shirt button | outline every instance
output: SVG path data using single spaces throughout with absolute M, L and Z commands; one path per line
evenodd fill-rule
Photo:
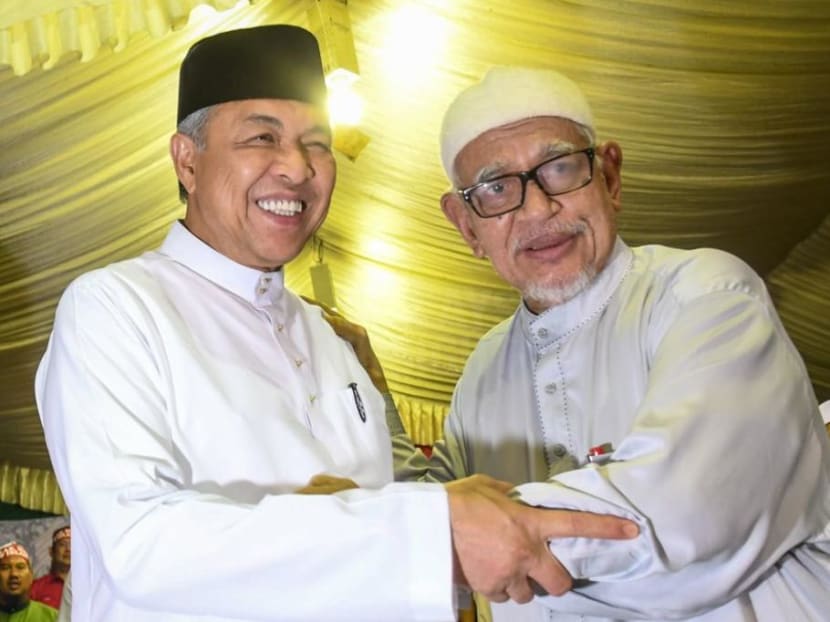
M 261 287 L 257 289 L 257 293 L 261 295 L 266 293 L 267 292 L 267 288 L 263 287 Z
M 546 385 L 545 385 L 544 389 L 547 394 L 553 394 L 557 391 L 557 387 L 556 383 L 550 383 Z
M 295 364 L 298 368 L 302 366 L 303 364 L 303 360 L 299 359 L 295 359 Z
M 277 330 L 278 332 L 282 332 L 284 329 L 284 325 L 282 324 L 278 324 L 277 326 Z
M 538 337 L 543 339 L 547 337 L 548 335 L 548 330 L 545 328 L 540 328 L 537 333 Z
M 314 403 L 316 399 L 316 395 L 313 395 L 313 394 L 309 396 L 309 400 L 312 405 Z
M 552 448 L 552 452 L 555 457 L 560 458 L 564 457 L 567 453 L 567 450 L 565 446 L 561 444 L 555 444 Z

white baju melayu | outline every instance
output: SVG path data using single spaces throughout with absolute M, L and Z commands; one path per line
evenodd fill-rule
M 283 288 L 283 272 L 263 273 L 237 264 L 207 247 L 177 222 L 160 250 L 86 274 L 71 284 L 60 301 L 49 346 L 37 372 L 36 394 L 52 462 L 72 516 L 73 619 L 88 622 L 324 621 L 454 620 L 449 519 L 445 490 L 434 484 L 393 484 L 390 439 L 384 416 L 384 402 L 346 342 L 338 338 L 316 308 Z M 328 495 L 286 495 L 321 472 L 354 479 L 363 489 Z
M 517 489 L 527 504 L 611 513 L 636 520 L 642 536 L 630 541 L 559 540 L 550 547 L 577 580 L 576 588 L 562 597 L 543 596 L 526 605 L 493 605 L 494 621 L 695 620 L 701 622 L 814 622 L 830 620 L 830 455 L 828 441 L 802 360 L 784 330 L 761 280 L 737 258 L 716 250 L 681 251 L 653 245 L 632 250 L 618 239 L 609 264 L 588 289 L 568 302 L 536 316 L 523 307 L 484 337 L 470 358 L 456 390 L 445 430 L 448 444 L 436 446 L 432 468 L 437 479 L 480 472 L 521 484 Z M 612 461 L 601 466 L 585 460 L 590 447 L 613 443 Z

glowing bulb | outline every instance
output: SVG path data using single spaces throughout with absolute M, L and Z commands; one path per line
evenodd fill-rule
M 250 0 L 239 0 L 235 3 L 231 0 L 225 0 L 220 3 L 220 8 L 216 8 L 210 4 L 200 4 L 191 9 L 188 20 L 189 25 L 198 25 L 203 28 L 212 28 L 220 25 L 234 13 L 240 12 L 250 5 Z M 238 23 L 239 26 L 251 26 L 255 25 L 256 16 L 252 15 L 242 18 Z
M 400 304 L 402 293 L 402 284 L 393 271 L 371 261 L 362 264 L 360 268 L 360 277 L 355 292 L 355 317 L 361 317 L 361 323 L 367 325 L 388 321 L 388 309 Z
M 362 115 L 363 101 L 350 85 L 337 84 L 330 86 L 329 91 L 328 103 L 330 119 L 332 125 L 357 125 L 360 121 Z
M 388 13 L 383 28 L 383 58 L 387 80 L 400 87 L 410 90 L 420 89 L 422 85 L 432 79 L 435 64 L 443 57 L 448 29 L 448 21 L 420 6 L 413 4 L 405 4 Z
M 389 262 L 393 262 L 399 257 L 399 253 L 396 247 L 383 239 L 377 238 L 370 238 L 365 244 L 367 256 L 374 260 L 382 263 Z
M 193 8 L 190 13 L 190 24 L 199 23 L 213 18 L 219 13 L 214 7 L 207 4 L 202 4 Z

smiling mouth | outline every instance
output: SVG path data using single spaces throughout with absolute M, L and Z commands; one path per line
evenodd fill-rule
M 578 223 L 576 224 L 561 224 L 554 227 L 550 227 L 526 236 L 522 239 L 517 241 L 515 245 L 515 250 L 519 252 L 526 252 L 532 254 L 547 251 L 553 251 L 558 248 L 563 247 L 571 242 L 577 237 L 585 232 L 585 226 Z
M 257 206 L 267 212 L 282 216 L 293 216 L 302 212 L 305 207 L 304 202 L 297 200 L 260 200 L 256 201 Z
M 570 238 L 565 239 L 560 239 L 562 240 L 540 242 L 535 244 L 529 245 L 525 250 L 532 251 L 537 251 L 544 250 L 555 247 L 560 246 L 566 243 Z
M 548 235 L 538 238 L 523 246 L 523 250 L 527 252 L 536 252 L 550 250 L 565 245 L 573 239 L 573 235 Z

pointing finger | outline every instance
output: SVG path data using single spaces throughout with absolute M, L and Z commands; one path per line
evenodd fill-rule
M 605 515 L 587 512 L 536 508 L 526 508 L 534 513 L 539 536 L 546 539 L 554 538 L 577 537 L 607 539 L 630 539 L 639 535 L 639 527 L 632 521 L 611 515 Z

